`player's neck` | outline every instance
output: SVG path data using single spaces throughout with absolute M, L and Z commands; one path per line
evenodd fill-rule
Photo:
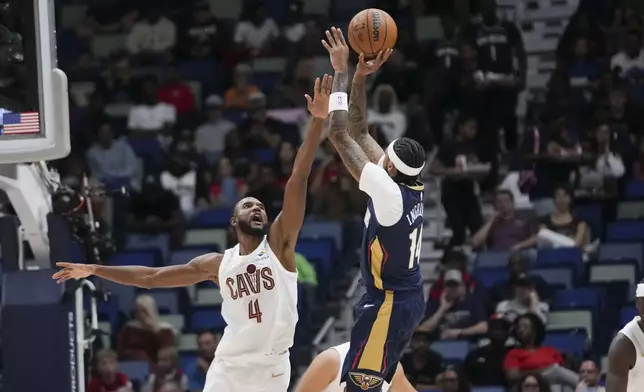
M 240 255 L 247 255 L 255 251 L 262 241 L 264 236 L 259 237 L 248 235 L 241 235 L 239 238 L 239 244 L 240 246 L 239 251 Z

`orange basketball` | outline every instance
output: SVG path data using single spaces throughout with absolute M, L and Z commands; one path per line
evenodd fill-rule
M 397 40 L 398 32 L 396 24 L 392 17 L 387 13 L 379 9 L 371 8 L 362 11 L 355 15 L 350 22 L 348 28 L 348 37 L 350 45 L 355 52 L 360 53 L 364 53 L 367 58 L 374 58 L 380 50 L 393 48 Z

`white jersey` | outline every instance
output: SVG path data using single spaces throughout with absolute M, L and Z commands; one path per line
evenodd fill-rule
M 269 362 L 271 357 L 285 353 L 293 344 L 296 324 L 298 320 L 297 305 L 297 273 L 288 271 L 282 265 L 268 244 L 267 236 L 253 252 L 247 255 L 239 255 L 239 245 L 225 251 L 219 270 L 219 278 L 221 294 L 223 298 L 222 315 L 227 324 L 215 355 L 217 359 L 242 365 Z
M 350 346 L 350 342 L 349 342 L 330 348 L 338 354 L 339 360 L 339 365 L 338 372 L 335 379 L 327 387 L 323 392 L 344 392 L 345 390 L 346 383 L 340 381 L 342 376 L 342 370 L 343 364 L 348 353 Z M 384 392 L 388 392 L 391 388 L 390 384 L 384 382 L 381 391 Z
M 636 351 L 636 361 L 634 367 L 629 371 L 627 392 L 644 391 L 644 333 L 638 323 L 641 317 L 637 316 L 619 331 L 624 335 L 633 343 Z

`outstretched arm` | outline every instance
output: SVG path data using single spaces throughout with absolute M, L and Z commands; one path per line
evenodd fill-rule
M 399 362 L 394 375 L 392 379 L 391 386 L 391 392 L 416 392 L 416 390 L 409 381 L 406 377 L 402 366 Z
M 609 348 L 608 357 L 608 369 L 606 377 L 606 392 L 626 392 L 628 384 L 628 374 L 630 370 L 634 365 L 636 360 L 636 350 L 631 340 L 621 333 L 618 333 L 613 340 Z
M 218 283 L 218 271 L 223 255 L 216 253 L 209 253 L 204 255 L 196 257 L 186 264 L 156 268 L 141 266 L 108 266 L 70 263 L 61 262 L 56 265 L 63 268 L 54 274 L 52 278 L 61 283 L 70 279 L 87 277 L 93 275 L 121 284 L 146 288 L 184 287 L 208 280 L 212 280 Z
M 328 101 L 333 78 L 326 74 L 322 79 L 316 78 L 313 98 L 306 95 L 309 110 L 313 116 L 310 123 L 303 142 L 296 155 L 291 175 L 285 187 L 285 192 L 283 202 L 283 208 L 271 228 L 270 242 L 277 241 L 275 248 L 271 242 L 271 248 L 280 251 L 280 260 L 285 268 L 291 272 L 296 272 L 294 252 L 285 250 L 294 250 L 298 235 L 303 223 L 306 207 L 307 187 L 312 165 L 320 143 L 324 121 L 328 115 Z

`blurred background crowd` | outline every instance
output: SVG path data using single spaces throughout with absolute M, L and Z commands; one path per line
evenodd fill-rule
M 427 188 L 421 264 L 428 296 L 427 313 L 402 362 L 409 378 L 418 389 L 451 392 L 503 390 L 514 386 L 520 391 L 600 391 L 607 345 L 617 329 L 634 316 L 633 289 L 644 263 L 644 184 L 644 90 L 643 7 L 637 1 L 571 0 L 468 0 L 446 1 L 402 0 L 305 0 L 187 1 L 62 0 L 57 3 L 58 59 L 69 80 L 73 154 L 56 164 L 66 185 L 80 187 L 83 173 L 89 173 L 94 187 L 130 189 L 130 196 L 108 193 L 95 201 L 96 218 L 112 236 L 119 251 L 106 263 L 156 265 L 184 263 L 200 253 L 228 248 L 234 242 L 227 228 L 231 208 L 241 196 L 255 196 L 264 202 L 271 218 L 280 210 L 284 186 L 308 119 L 304 97 L 317 77 L 332 69 L 320 43 L 324 30 L 333 25 L 345 29 L 351 17 L 363 8 L 379 7 L 393 15 L 400 31 L 396 49 L 387 64 L 369 81 L 369 131 L 384 146 L 402 135 L 417 139 L 430 153 L 423 178 Z M 101 327 L 107 333 L 99 344 L 88 392 L 130 391 L 161 392 L 200 391 L 225 323 L 218 311 L 222 298 L 213 282 L 184 289 L 146 291 L 104 283 L 114 294 L 100 306 Z M 300 321 L 292 354 L 294 383 L 317 351 L 348 340 L 353 300 L 359 294 L 356 265 L 366 201 L 328 142 L 324 142 L 310 180 L 309 214 L 298 245 Z

